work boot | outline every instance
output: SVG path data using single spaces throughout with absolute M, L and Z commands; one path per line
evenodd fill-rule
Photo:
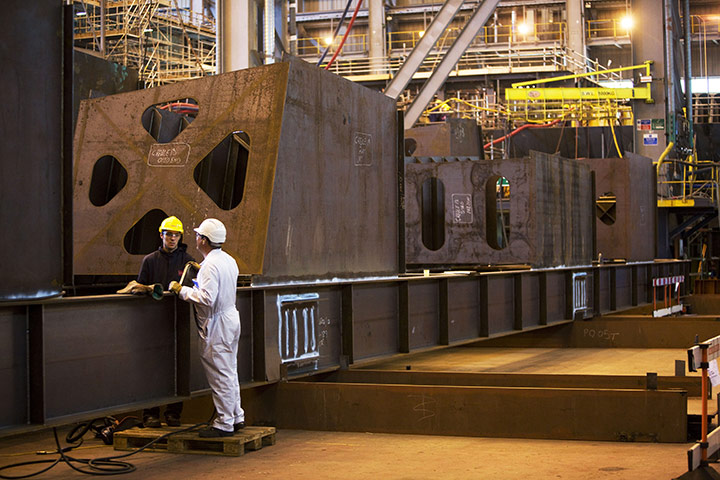
M 165 417 L 167 425 L 171 427 L 177 427 L 181 426 L 181 422 L 179 416 L 173 413 L 166 413 Z
M 244 429 L 245 425 L 245 424 L 244 420 L 243 422 L 235 423 L 234 426 L 234 432 L 238 432 L 240 430 Z
M 159 418 L 155 416 L 149 415 L 143 417 L 143 423 L 144 427 L 149 428 L 159 428 L 161 427 L 161 423 Z
M 209 427 L 198 432 L 199 437 L 204 438 L 213 438 L 228 437 L 233 436 L 234 432 L 227 432 L 214 427 Z

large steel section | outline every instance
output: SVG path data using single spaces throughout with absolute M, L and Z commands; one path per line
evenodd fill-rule
M 398 187 L 397 116 L 395 102 L 384 95 L 298 60 L 293 60 L 290 64 L 275 178 L 262 275 L 257 278 L 257 283 L 268 283 L 279 280 L 353 278 L 394 274 L 398 273 Z
M 123 238 L 130 228 L 153 208 L 182 218 L 188 232 L 208 216 L 220 219 L 229 228 L 225 248 L 238 262 L 241 274 L 260 274 L 269 282 L 277 279 L 350 277 L 359 274 L 385 274 L 397 272 L 397 205 L 396 116 L 393 100 L 294 58 L 287 62 L 82 102 L 75 136 L 74 247 L 74 274 L 136 274 L 142 255 L 129 254 L 123 247 Z M 250 139 L 242 201 L 230 210 L 220 208 L 194 180 L 193 172 L 197 165 L 233 132 L 242 132 Z M 159 145 L 141 125 L 141 114 L 150 106 L 187 98 L 195 100 L 200 108 L 196 119 L 169 143 Z M 127 171 L 127 184 L 105 205 L 97 208 L 88 198 L 94 163 L 111 154 Z M 158 163 L 151 150 L 170 149 L 174 144 L 182 154 L 170 165 Z M 202 258 L 191 244 L 190 254 Z
M 0 71 L 0 89 L 3 93 L 3 113 L 0 117 L 0 129 L 2 136 L 0 148 L 0 238 L 5 247 L 0 263 L 8 275 L 0 287 L 0 301 L 42 298 L 60 294 L 62 290 L 62 183 L 64 154 L 63 149 L 63 102 L 70 93 L 63 83 L 63 59 L 65 34 L 63 30 L 63 8 L 60 2 L 52 0 L 39 0 L 30 4 L 23 2 L 5 2 L 0 20 L 3 37 L 0 55 L 3 67 Z
M 645 261 L 655 259 L 655 169 L 650 158 L 626 152 L 623 158 L 585 159 L 580 161 L 587 164 L 595 173 L 596 191 L 596 218 L 597 252 L 607 259 L 619 258 L 629 261 Z
M 439 266 L 505 264 L 526 264 L 536 267 L 548 267 L 564 265 L 589 265 L 592 259 L 592 218 L 591 177 L 588 167 L 575 161 L 532 151 L 529 158 L 494 161 L 474 160 L 452 161 L 406 161 L 406 256 L 408 265 Z M 442 183 L 444 192 L 442 200 L 444 207 L 442 245 L 431 245 L 436 250 L 431 250 L 423 239 L 423 223 L 428 217 L 423 217 L 423 185 L 432 178 Z M 501 176 L 509 181 L 509 233 L 507 246 L 499 249 L 488 241 L 488 220 L 491 216 L 487 211 L 495 203 L 496 183 Z
M 479 156 L 483 154 L 482 143 L 482 136 L 480 128 L 474 120 L 451 118 L 444 122 L 427 125 L 419 125 L 405 132 L 405 154 L 418 157 L 433 156 Z

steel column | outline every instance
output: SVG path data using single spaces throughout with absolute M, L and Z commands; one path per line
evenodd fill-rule
M 449 279 L 441 279 L 439 282 L 439 324 L 438 322 L 439 334 L 438 343 L 441 345 L 449 345 L 449 321 L 450 323 L 449 314 Z
M 353 325 L 354 321 L 353 314 L 353 289 L 352 284 L 347 284 L 342 287 L 342 313 L 341 326 L 342 342 L 341 355 L 347 360 L 348 364 L 352 364 L 354 362 L 353 351 Z
M 523 289 L 522 280 L 523 278 L 521 274 L 516 274 L 513 276 L 514 286 L 514 330 L 523 330 Z
M 29 396 L 29 422 L 36 424 L 44 424 L 46 420 L 46 408 L 45 401 L 46 393 L 45 386 L 46 382 L 45 357 L 45 340 L 43 306 L 35 304 L 27 306 L 28 324 L 28 347 L 29 364 L 28 362 Z

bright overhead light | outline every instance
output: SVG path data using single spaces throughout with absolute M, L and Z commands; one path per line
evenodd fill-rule
M 88 15 L 86 11 L 79 11 L 75 13 L 76 17 L 80 17 Z
M 326 45 L 330 45 L 333 41 L 333 37 L 331 36 L 327 36 L 329 37 L 325 37 L 323 40 L 325 44 Z
M 624 16 L 620 21 L 620 26 L 624 29 L 628 31 L 632 29 L 634 24 L 634 21 L 631 15 L 627 14 L 629 15 Z
M 521 23 L 519 24 L 518 25 L 518 32 L 523 35 L 530 33 L 530 26 L 525 23 Z
M 421 39 L 424 36 L 425 32 L 426 31 L 419 31 L 418 34 Z

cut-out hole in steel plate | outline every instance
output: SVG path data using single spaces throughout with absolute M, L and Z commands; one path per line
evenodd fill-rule
M 128 175 L 126 170 L 116 158 L 110 155 L 106 155 L 97 160 L 93 168 L 89 192 L 89 200 L 95 206 L 99 207 L 105 205 L 121 191 L 127 182 Z
M 422 218 L 422 241 L 425 247 L 430 250 L 435 251 L 439 250 L 445 244 L 445 212 L 444 185 L 442 181 L 435 177 L 431 177 L 424 181 L 422 187 L 422 202 L 421 206 Z
M 501 250 L 507 247 L 509 242 L 510 226 L 510 184 L 507 178 L 500 176 L 492 176 L 486 183 L 486 240 L 489 246 L 496 250 Z
M 224 210 L 230 210 L 238 206 L 243 197 L 248 164 L 250 141 L 249 136 L 244 131 L 235 131 L 223 139 L 196 167 L 194 171 L 194 179 L 197 184 L 213 201 L 218 207 Z
M 199 112 L 199 107 L 196 100 L 189 98 L 185 98 L 150 106 L 143 112 L 141 120 L 144 128 L 158 143 L 169 143 L 183 131 L 195 119 Z
M 160 223 L 169 216 L 163 211 L 159 209 L 153 209 L 148 212 L 130 228 L 125 235 L 123 243 L 126 251 L 131 254 L 135 254 L 146 255 L 158 249 L 161 244 L 161 240 L 159 232 Z
M 601 221 L 607 225 L 612 225 L 615 223 L 617 216 L 617 210 L 616 205 L 617 201 L 614 192 L 606 192 L 598 197 L 596 204 L 596 215 Z

